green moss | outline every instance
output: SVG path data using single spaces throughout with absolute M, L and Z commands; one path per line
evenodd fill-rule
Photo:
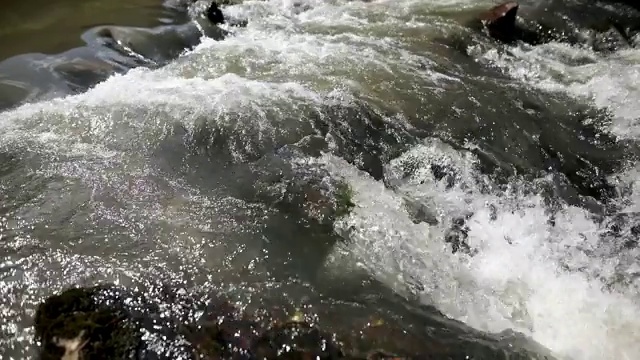
M 349 214 L 354 207 L 355 207 L 355 203 L 353 201 L 354 191 L 347 182 L 340 182 L 335 189 L 336 217 L 341 217 Z

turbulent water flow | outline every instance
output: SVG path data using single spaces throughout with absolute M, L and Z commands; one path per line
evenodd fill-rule
M 118 71 L 91 88 L 40 85 L 29 103 L 0 112 L 0 346 L 3 356 L 32 357 L 30 319 L 42 298 L 65 287 L 107 281 L 134 286 L 160 280 L 188 292 L 224 292 L 240 302 L 313 302 L 317 293 L 359 293 L 367 274 L 404 297 L 424 303 L 478 330 L 494 333 L 513 330 L 524 333 L 553 352 L 560 360 L 640 359 L 640 254 L 638 248 L 638 151 L 640 107 L 640 51 L 634 49 L 605 54 L 566 44 L 504 47 L 462 25 L 468 17 L 492 5 L 492 1 L 424 1 L 270 0 L 245 2 L 224 8 L 225 17 L 247 21 L 246 26 L 221 26 L 229 32 L 224 39 L 206 37 L 194 48 L 169 61 L 125 60 L 144 67 Z M 338 209 L 344 195 L 356 205 L 349 212 Z M 140 47 L 151 54 L 159 54 L 153 47 Z M 101 32 L 88 33 L 91 42 Z M 341 310 L 339 298 L 331 306 Z

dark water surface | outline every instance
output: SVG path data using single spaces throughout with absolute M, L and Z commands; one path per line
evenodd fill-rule
M 489 1 L 352 1 L 286 0 L 248 1 L 222 8 L 228 20 L 247 20 L 247 26 L 213 26 L 202 19 L 203 1 L 188 7 L 148 0 L 129 1 L 4 2 L 0 18 L 0 132 L 0 358 L 33 358 L 32 319 L 38 302 L 63 288 L 109 282 L 145 293 L 160 305 L 160 316 L 197 321 L 201 314 L 176 299 L 183 296 L 205 305 L 212 294 L 222 294 L 250 313 L 259 307 L 280 308 L 291 317 L 299 313 L 335 333 L 355 334 L 374 323 L 387 323 L 389 334 L 418 337 L 412 344 L 439 350 L 456 359 L 536 358 L 535 353 L 518 352 L 521 345 L 568 360 L 634 359 L 640 357 L 638 214 L 637 182 L 640 54 L 635 47 L 608 53 L 565 43 L 503 46 L 464 24 L 493 3 Z M 169 339 L 150 339 L 170 358 L 178 358 L 180 352 Z M 581 1 L 568 1 L 557 7 L 559 16 L 576 13 Z M 548 2 L 523 1 L 523 14 L 533 14 Z M 171 302 L 158 284 L 164 284 L 180 295 Z M 598 11 L 623 11 L 597 1 Z M 391 346 L 408 348 L 407 342 L 391 341 Z M 588 35 L 590 31 L 578 21 L 578 30 Z M 627 17 L 640 15 L 625 8 Z

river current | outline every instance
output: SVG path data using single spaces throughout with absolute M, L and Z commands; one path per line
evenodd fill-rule
M 473 33 L 463 22 L 495 4 L 487 0 L 386 0 L 368 1 L 272 0 L 248 1 L 224 7 L 225 17 L 248 20 L 246 26 L 221 26 L 231 32 L 223 39 L 204 38 L 197 46 L 164 63 L 138 67 L 104 78 L 91 88 L 73 93 L 54 84 L 0 113 L 0 354 L 9 358 L 33 357 L 30 320 L 38 303 L 53 292 L 67 287 L 107 281 L 126 286 L 143 286 L 159 280 L 190 292 L 223 292 L 244 305 L 252 301 L 321 304 L 319 300 L 366 292 L 371 280 L 405 297 L 429 306 L 476 329 L 492 333 L 513 330 L 529 336 L 564 360 L 640 359 L 640 251 L 637 247 L 640 163 L 636 157 L 640 135 L 640 49 L 602 53 L 562 42 L 505 47 Z M 325 220 L 323 197 L 342 193 L 346 183 L 353 208 Z M 1 91 L 0 105 L 14 93 Z M 340 299 L 329 305 L 341 312 Z M 344 308 L 345 324 L 351 310 Z

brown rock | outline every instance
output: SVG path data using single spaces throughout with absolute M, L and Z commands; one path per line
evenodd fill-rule
M 490 36 L 498 40 L 508 42 L 514 41 L 516 38 L 516 24 L 517 12 L 519 8 L 519 3 L 511 1 L 495 6 L 479 17 L 482 23 L 489 33 Z

